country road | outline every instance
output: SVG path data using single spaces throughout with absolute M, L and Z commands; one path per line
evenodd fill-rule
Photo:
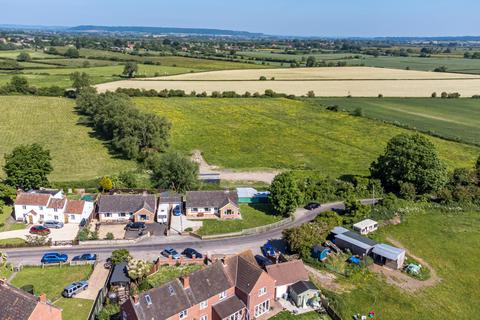
M 135 258 L 153 260 L 157 258 L 164 247 L 168 246 L 180 251 L 187 247 L 193 247 L 201 252 L 229 254 L 237 253 L 247 249 L 251 249 L 255 252 L 259 252 L 260 247 L 268 240 L 281 238 L 283 230 L 289 228 L 300 225 L 312 220 L 321 212 L 333 210 L 341 210 L 345 208 L 342 202 L 336 202 L 324 204 L 318 209 L 310 211 L 303 209 L 298 209 L 295 214 L 295 220 L 279 228 L 273 229 L 262 233 L 237 237 L 209 240 L 201 240 L 190 236 L 182 237 L 177 237 L 172 240 L 168 237 L 150 238 L 136 244 L 124 245 L 114 245 L 78 246 L 47 248 L 43 247 L 39 248 L 21 248 L 4 250 L 8 256 L 8 261 L 16 265 L 20 263 L 28 265 L 35 265 L 40 263 L 41 256 L 46 252 L 53 251 L 62 252 L 68 254 L 70 258 L 76 255 L 88 252 L 96 253 L 101 261 L 110 256 L 112 250 L 120 248 L 127 248 Z M 369 198 L 361 201 L 363 204 L 370 205 L 377 201 Z

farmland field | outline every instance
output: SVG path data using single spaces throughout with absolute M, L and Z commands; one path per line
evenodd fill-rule
M 67 181 L 91 179 L 101 176 L 135 168 L 135 164 L 129 161 L 116 159 L 111 155 L 103 142 L 92 136 L 92 129 L 78 123 L 79 117 L 74 111 L 74 101 L 62 98 L 33 97 L 23 96 L 0 96 L 0 131 L 2 135 L 0 142 L 0 160 L 3 165 L 3 154 L 10 152 L 16 146 L 27 143 L 39 143 L 51 151 L 52 162 L 54 170 L 50 176 L 51 181 Z
M 119 87 L 128 88 L 161 89 L 179 89 L 189 92 L 193 91 L 210 93 L 214 91 L 234 91 L 238 93 L 251 92 L 263 92 L 268 89 L 287 94 L 304 95 L 309 91 L 313 91 L 318 96 L 344 96 L 370 97 L 380 95 L 395 97 L 428 97 L 433 92 L 458 92 L 463 96 L 471 96 L 480 93 L 480 77 L 472 75 L 466 75 L 443 73 L 405 71 L 377 68 L 355 67 L 341 67 L 337 68 L 272 69 L 268 70 L 239 70 L 192 74 L 177 76 L 144 80 L 127 80 L 110 83 L 106 83 L 96 86 L 101 91 L 114 90 Z M 275 81 L 259 81 L 261 74 L 268 79 L 275 76 Z
M 363 112 L 366 117 L 386 121 L 433 134 L 450 139 L 458 139 L 467 143 L 480 144 L 480 99 L 436 99 L 426 98 L 418 99 L 386 98 L 382 99 L 374 98 L 319 98 L 314 100 L 309 99 L 310 102 L 326 106 L 333 105 L 337 105 L 342 109 L 352 111 L 358 108 L 362 108 Z
M 477 319 L 480 312 L 480 306 L 475 302 L 478 298 L 480 282 L 478 275 L 478 266 L 480 262 L 480 235 L 478 231 L 480 227 L 480 216 L 478 212 L 468 212 L 446 213 L 428 209 L 425 213 L 415 213 L 408 216 L 402 224 L 395 226 L 389 226 L 378 230 L 383 236 L 387 235 L 399 241 L 414 254 L 423 258 L 434 268 L 442 281 L 435 286 L 421 289 L 413 294 L 407 293 L 393 286 L 387 284 L 375 276 L 369 276 L 359 281 L 353 281 L 357 288 L 342 294 L 334 295 L 335 305 L 345 319 L 349 319 L 356 313 L 366 314 L 371 311 L 375 311 L 375 318 L 395 320 L 408 319 Z
M 196 149 L 201 150 L 208 163 L 227 168 L 252 170 L 260 168 L 279 168 L 319 170 L 323 174 L 336 177 L 342 174 L 366 174 L 370 164 L 383 150 L 388 140 L 396 134 L 408 132 L 408 130 L 371 120 L 328 111 L 305 102 L 286 99 L 257 99 L 253 98 L 235 99 L 197 98 L 138 98 L 134 100 L 142 110 L 165 116 L 173 123 L 172 136 L 172 146 L 186 153 Z M 480 152 L 480 148 L 442 140 L 437 138 L 430 138 L 437 147 L 441 157 L 446 162 L 450 169 L 456 167 L 472 167 Z

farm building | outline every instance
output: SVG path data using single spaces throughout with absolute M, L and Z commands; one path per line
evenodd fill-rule
M 375 221 L 370 219 L 366 219 L 354 224 L 353 227 L 354 230 L 363 235 L 365 235 L 375 231 L 378 229 L 378 223 Z
M 292 285 L 289 289 L 289 294 L 290 298 L 296 306 L 302 308 L 306 307 L 309 302 L 314 299 L 318 299 L 319 295 L 319 291 L 317 287 L 313 283 L 309 281 L 299 281 Z
M 351 231 L 346 231 L 348 232 L 341 233 L 334 236 L 334 242 L 340 249 L 345 250 L 349 250 L 353 254 L 361 256 L 369 255 L 374 246 L 377 244 L 376 242 Z
M 317 259 L 321 261 L 322 261 L 326 260 L 331 252 L 332 251 L 328 248 L 320 245 L 317 245 L 313 247 L 312 252 L 312 256 Z
M 264 203 L 268 202 L 268 198 L 270 193 L 267 191 L 257 191 L 256 189 L 252 188 L 237 188 L 237 192 L 239 199 L 239 203 Z
M 385 244 L 376 244 L 372 250 L 372 256 L 375 262 L 375 263 L 383 265 L 395 269 L 399 269 L 403 266 L 405 259 L 405 250 L 398 248 Z
M 349 231 L 349 230 L 343 227 L 339 227 L 337 226 L 332 229 L 331 233 L 330 233 L 332 238 L 333 238 L 337 235 L 345 233 Z

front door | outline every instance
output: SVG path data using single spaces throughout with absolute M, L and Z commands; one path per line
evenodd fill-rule
M 33 218 L 31 214 L 30 216 L 29 214 L 28 219 L 29 224 L 33 224 Z
M 68 215 L 66 214 L 64 214 L 64 223 L 68 223 Z

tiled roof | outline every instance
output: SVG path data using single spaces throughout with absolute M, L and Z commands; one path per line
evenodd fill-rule
M 188 191 L 186 194 L 186 207 L 214 207 L 219 208 L 223 207 L 230 202 L 231 203 L 238 207 L 238 196 L 236 192 L 228 191 Z
M 252 263 L 245 259 L 239 256 L 233 256 L 225 259 L 226 269 L 225 269 L 234 286 L 240 290 L 245 293 L 250 293 L 264 271 L 257 265 Z
M 219 319 L 224 319 L 238 311 L 242 310 L 246 307 L 244 303 L 238 297 L 234 296 L 231 297 L 221 302 L 214 305 L 213 308 L 216 314 L 218 315 Z
M 189 281 L 191 290 L 195 299 L 198 303 L 227 290 L 232 287 L 227 276 L 224 271 L 223 267 L 223 263 L 221 261 L 217 261 L 209 267 L 204 269 L 200 270 L 194 272 L 189 275 Z
M 65 205 L 66 200 L 65 198 L 59 199 L 55 198 L 51 198 L 48 204 L 48 208 L 58 209 L 62 209 Z
M 276 286 L 280 286 L 285 285 L 292 284 L 302 280 L 307 280 L 309 279 L 307 271 L 302 261 L 300 260 L 294 260 L 283 263 L 280 263 L 266 266 L 266 271 L 272 278 L 276 280 Z
M 298 295 L 305 292 L 309 290 L 318 290 L 318 289 L 312 282 L 308 281 L 299 281 L 291 286 L 290 289 L 296 293 Z
M 182 201 L 182 196 L 179 194 L 175 192 L 170 191 L 166 191 L 159 194 L 159 203 L 178 203 Z
M 27 193 L 22 192 L 17 195 L 15 202 L 16 205 L 22 205 L 41 206 L 47 206 L 50 198 L 50 194 Z
M 82 214 L 85 205 L 85 201 L 81 200 L 68 200 L 67 203 L 66 207 L 64 212 L 70 214 Z
M 139 194 L 137 195 L 101 195 L 98 204 L 98 213 L 108 213 L 135 212 L 143 208 L 148 210 L 154 214 L 156 207 L 156 197 L 153 195 L 145 195 Z

